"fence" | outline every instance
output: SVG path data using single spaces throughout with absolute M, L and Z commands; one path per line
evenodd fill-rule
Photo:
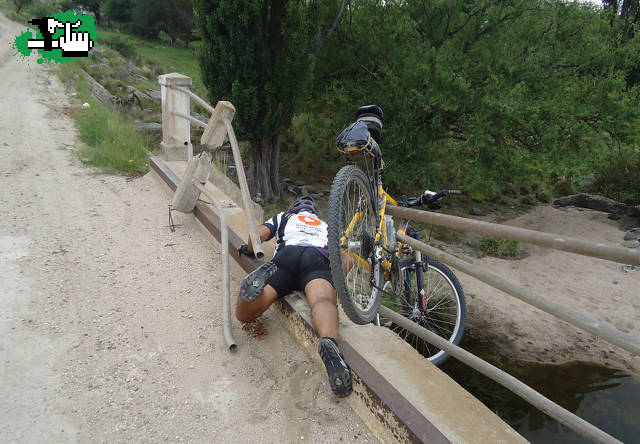
M 541 232 L 401 207 L 388 206 L 386 212 L 390 215 L 460 230 L 464 230 L 533 244 L 541 246 L 633 265 L 640 265 L 640 251 L 633 251 L 628 249 Z M 398 231 L 397 236 L 399 240 L 444 263 L 529 304 L 565 321 L 576 327 L 600 337 L 636 355 L 640 355 L 640 340 L 620 331 L 614 327 L 571 310 L 534 292 L 410 237 Z M 553 418 L 582 436 L 594 442 L 609 443 L 621 442 L 554 403 L 523 383 L 479 358 L 450 343 L 431 332 L 409 321 L 382 305 L 380 313 L 428 342 L 445 351 L 457 359 L 507 388 Z
M 177 73 L 158 76 L 161 87 L 163 130 L 163 139 L 161 145 L 164 156 L 167 160 L 187 160 L 188 164 L 182 182 L 174 194 L 173 208 L 182 212 L 192 212 L 202 192 L 213 204 L 220 220 L 223 299 L 223 332 L 226 343 L 230 350 L 235 350 L 236 345 L 231 334 L 229 274 L 228 225 L 221 202 L 205 188 L 211 169 L 211 157 L 208 152 L 216 152 L 228 137 L 231 146 L 241 192 L 242 205 L 246 213 L 250 238 L 256 258 L 262 258 L 264 254 L 254 215 L 254 204 L 251 200 L 244 170 L 240 149 L 231 123 L 236 111 L 231 103 L 223 101 L 218 102 L 215 108 L 187 88 L 191 85 L 191 78 Z M 191 140 L 191 123 L 204 128 L 201 144 L 204 149 L 204 154 L 194 158 Z M 190 116 L 190 101 L 191 97 L 212 114 L 208 124 Z

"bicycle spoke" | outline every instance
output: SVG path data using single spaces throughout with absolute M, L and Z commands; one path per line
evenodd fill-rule
M 433 290 L 428 292 L 427 295 L 432 295 L 437 294 L 437 292 L 439 289 L 441 285 L 441 283 L 447 283 L 447 281 L 441 277 L 440 278 L 437 283 L 437 285 Z M 429 296 L 427 296 L 427 301 L 429 298 Z

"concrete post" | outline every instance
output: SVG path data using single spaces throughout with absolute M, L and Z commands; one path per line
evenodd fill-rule
M 173 113 L 175 112 L 184 115 L 190 115 L 190 97 L 183 92 L 172 87 L 184 87 L 189 88 L 192 84 L 192 78 L 178 73 L 171 73 L 159 76 L 159 82 L 161 86 L 163 139 L 161 143 L 162 154 L 165 160 L 190 160 L 193 156 L 193 150 L 190 138 L 190 121 Z

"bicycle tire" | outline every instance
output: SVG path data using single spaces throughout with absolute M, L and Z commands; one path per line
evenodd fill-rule
M 418 295 L 416 279 L 415 265 L 409 264 L 399 274 L 403 282 L 392 286 L 394 291 L 393 296 L 385 296 L 383 303 L 406 318 L 426 328 L 453 343 L 458 345 L 461 341 L 466 323 L 466 299 L 461 284 L 451 269 L 435 259 L 423 258 L 423 269 L 426 268 L 425 277 L 425 294 L 428 301 L 427 312 L 423 313 L 416 307 L 415 300 L 407 296 L 406 282 L 411 283 L 413 294 Z M 440 365 L 448 359 L 448 354 L 397 325 L 390 324 L 391 329 L 435 365 Z M 454 318 L 455 322 L 452 328 L 445 328 Z M 432 284 L 431 280 L 437 281 Z
M 375 290 L 371 282 L 375 269 L 380 267 L 374 259 L 374 242 L 377 224 L 377 214 L 372 195 L 372 189 L 369 178 L 357 165 L 348 165 L 340 169 L 335 177 L 331 189 L 328 208 L 328 251 L 333 282 L 341 305 L 345 313 L 354 323 L 363 325 L 371 322 L 376 317 L 382 294 Z M 347 251 L 354 256 L 353 265 L 346 274 L 342 251 Z M 356 209 L 361 209 L 363 215 L 354 225 L 350 233 L 345 235 L 346 229 L 356 213 Z

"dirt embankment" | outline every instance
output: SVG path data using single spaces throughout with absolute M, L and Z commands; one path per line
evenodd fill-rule
M 526 246 L 527 256 L 519 261 L 493 258 L 472 259 L 474 263 L 572 309 L 603 322 L 640 339 L 640 270 L 627 267 L 617 263 L 535 246 Z M 459 273 L 466 293 L 469 306 L 469 324 L 476 334 L 487 338 L 511 357 L 542 362 L 563 362 L 573 360 L 591 361 L 626 370 L 640 377 L 640 358 L 551 316 L 468 276 Z M 585 209 L 539 206 L 530 212 L 505 222 L 510 225 L 624 247 L 630 244 L 624 240 L 625 230 L 638 225 L 639 220 L 625 217 L 615 221 L 608 218 L 606 213 Z

